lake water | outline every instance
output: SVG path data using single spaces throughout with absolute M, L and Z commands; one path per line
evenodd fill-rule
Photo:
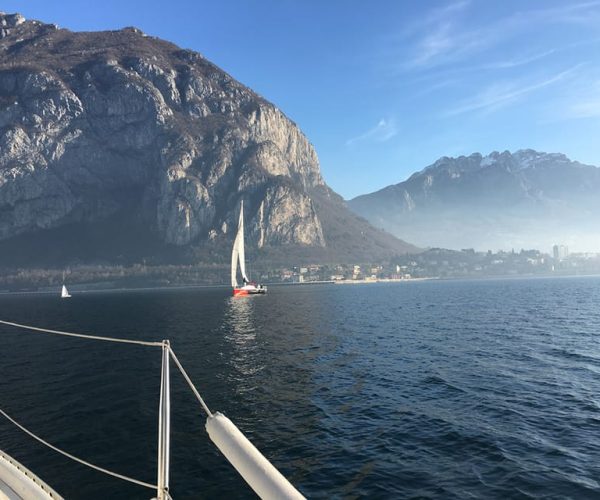
M 0 295 L 0 319 L 90 334 L 150 340 L 167 338 L 211 409 L 225 413 L 308 498 L 600 498 L 600 278 L 440 281 L 344 286 L 271 286 L 268 295 L 233 300 L 226 289 L 201 289 L 81 293 L 66 301 L 50 295 Z M 100 466 L 155 483 L 157 418 L 161 352 L 158 348 L 104 343 L 35 334 L 0 326 L 0 408 L 48 441 Z M 253 498 L 252 493 L 207 438 L 202 411 L 176 369 L 172 367 L 172 422 L 171 491 L 174 498 Z M 68 499 L 150 498 L 153 492 L 87 469 L 39 445 L 5 420 L 0 418 L 0 448 L 19 459 Z

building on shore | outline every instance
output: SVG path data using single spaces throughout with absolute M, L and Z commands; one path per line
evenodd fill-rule
M 568 248 L 566 245 L 557 245 L 557 244 L 553 246 L 553 257 L 556 261 L 560 261 L 568 257 L 569 253 Z

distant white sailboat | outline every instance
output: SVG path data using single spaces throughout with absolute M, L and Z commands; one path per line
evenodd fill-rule
M 71 296 L 68 291 L 64 283 L 65 283 L 65 273 L 63 270 L 63 274 L 62 279 L 63 283 L 61 291 L 61 298 L 70 298 Z
M 242 199 L 240 210 L 238 229 L 233 246 L 231 262 L 231 282 L 234 296 L 240 296 L 258 294 L 266 294 L 267 287 L 250 281 L 246 275 L 245 264 L 244 233 L 243 206 L 243 201 Z M 237 279 L 237 272 L 238 262 L 243 282 L 243 286 L 239 286 Z

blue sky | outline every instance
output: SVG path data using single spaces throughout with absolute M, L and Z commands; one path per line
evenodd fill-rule
M 501 2 L 482 0 L 423 1 L 293 0 L 146 1 L 108 0 L 101 2 L 31 0 L 2 2 L 1 9 L 75 30 L 103 30 L 135 25 L 147 33 L 198 51 L 278 106 L 302 128 L 316 148 L 326 182 L 347 199 L 400 181 L 443 156 L 528 148 L 564 153 L 576 160 L 600 166 L 600 0 L 505 0 Z

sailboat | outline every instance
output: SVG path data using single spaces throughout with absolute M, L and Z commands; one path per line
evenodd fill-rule
M 65 274 L 63 271 L 63 283 L 61 291 L 61 298 L 70 298 L 71 296 L 68 291 L 64 283 L 65 279 Z
M 231 282 L 234 296 L 242 296 L 258 294 L 265 294 L 267 291 L 267 287 L 250 281 L 246 275 L 245 264 L 244 235 L 243 204 L 243 199 L 241 204 L 238 229 L 233 246 L 231 262 Z M 241 287 L 237 281 L 237 272 L 238 262 L 243 282 Z

